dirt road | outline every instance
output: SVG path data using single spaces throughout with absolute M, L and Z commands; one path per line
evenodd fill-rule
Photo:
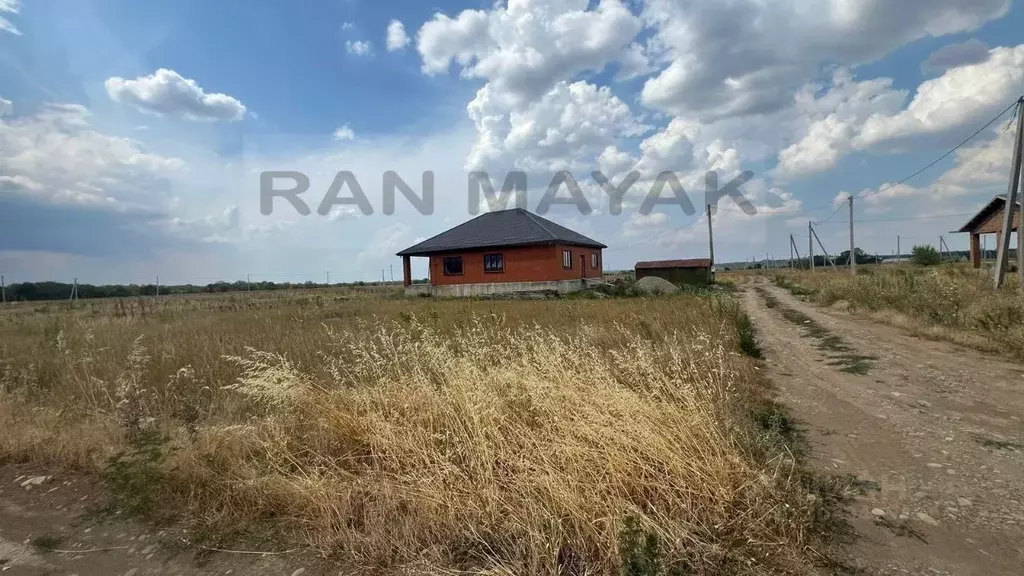
M 818 465 L 835 473 L 852 474 L 879 485 L 853 503 L 853 524 L 861 536 L 850 550 L 850 563 L 872 574 L 1024 575 L 1024 368 L 951 345 L 918 339 L 896 329 L 798 301 L 788 293 L 762 280 L 745 286 L 744 300 L 762 341 L 771 379 L 777 384 L 782 400 L 806 426 Z

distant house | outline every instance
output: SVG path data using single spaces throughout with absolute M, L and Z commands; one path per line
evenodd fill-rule
M 988 203 L 962 227 L 953 233 L 970 233 L 970 258 L 974 268 L 980 268 L 982 261 L 982 246 L 981 239 L 982 235 L 991 234 L 996 234 L 996 246 L 1000 246 L 1002 234 L 1002 227 L 1005 214 L 1006 196 L 997 196 Z M 1016 232 L 1020 224 L 1020 208 L 1018 204 L 1012 215 L 1011 232 Z
M 676 260 L 641 262 L 637 263 L 635 267 L 635 276 L 638 281 L 645 277 L 656 276 L 678 285 L 686 284 L 701 285 L 712 283 L 714 279 L 713 265 L 711 259 L 689 259 L 685 260 Z
M 429 294 L 439 296 L 470 296 L 535 291 L 554 291 L 565 293 L 585 288 L 586 279 L 600 279 L 602 275 L 604 244 L 522 209 L 486 213 L 397 253 L 403 260 L 404 282 L 407 294 Z M 413 285 L 411 274 L 411 257 L 429 257 L 429 284 Z

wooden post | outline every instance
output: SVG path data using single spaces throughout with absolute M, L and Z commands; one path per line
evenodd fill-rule
M 1003 284 L 1007 266 L 1010 234 L 1013 222 L 1013 218 L 1018 202 L 1018 195 L 1021 176 L 1022 154 L 1022 146 L 1024 146 L 1024 96 L 1018 100 L 1016 112 L 1017 118 L 1017 128 L 1014 141 L 1013 155 L 1011 159 L 1011 172 L 1007 195 L 1005 200 L 1002 230 L 998 236 L 996 269 L 994 276 L 994 283 L 996 288 L 1000 288 Z
M 411 263 L 411 256 L 403 256 L 403 280 L 404 286 L 409 286 L 412 284 Z

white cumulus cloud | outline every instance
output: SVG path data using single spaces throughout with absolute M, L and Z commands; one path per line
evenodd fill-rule
M 334 139 L 340 141 L 350 141 L 355 139 L 355 133 L 348 125 L 344 125 L 335 130 L 333 135 Z
M 782 151 L 779 156 L 779 174 L 792 177 L 815 173 L 833 168 L 842 157 L 858 151 L 894 149 L 899 150 L 909 142 L 927 139 L 945 145 L 965 136 L 1004 109 L 1024 90 L 1024 46 L 995 48 L 983 62 L 948 69 L 942 76 L 921 83 L 909 104 L 907 91 L 892 90 L 892 79 L 883 78 L 857 82 L 845 71 L 837 72 L 832 89 L 817 97 L 805 98 L 797 105 L 810 120 L 798 141 Z
M 0 119 L 0 156 L 5 160 L 0 165 L 0 178 L 21 193 L 39 201 L 54 204 L 103 205 L 113 208 L 142 207 L 159 207 L 162 201 L 163 178 L 182 169 L 183 161 L 147 152 L 140 143 L 132 139 L 105 135 L 90 126 L 88 110 L 80 105 L 66 104 L 49 104 L 34 115 L 12 119 Z
M 506 6 L 500 5 L 489 11 L 465 10 L 453 18 L 440 13 L 422 26 L 418 34 L 418 48 L 423 60 L 423 72 L 430 74 L 446 73 L 453 62 L 462 69 L 462 77 L 487 79 L 493 85 L 492 96 L 516 102 L 538 98 L 560 81 L 568 79 L 586 70 L 600 70 L 620 57 L 643 27 L 642 22 L 619 0 L 601 0 L 594 9 L 588 9 L 589 0 L 510 0 Z
M 387 27 L 386 42 L 387 50 L 390 52 L 398 51 L 406 47 L 410 42 L 403 23 L 397 20 L 392 20 Z
M 522 170 L 543 172 L 586 169 L 593 165 L 594 158 L 623 137 L 639 136 L 650 129 L 635 118 L 628 106 L 612 93 L 610 89 L 580 81 L 572 83 L 560 82 L 535 102 L 510 111 L 492 97 L 495 89 L 491 83 L 483 87 L 469 106 L 469 112 L 477 127 L 478 139 L 467 161 L 467 168 L 474 170 L 497 166 L 501 167 L 514 166 Z
M 115 101 L 131 105 L 145 112 L 169 116 L 181 117 L 193 120 L 218 121 L 239 121 L 245 116 L 246 108 L 239 100 L 226 94 L 218 93 L 206 93 L 194 80 L 185 78 L 175 71 L 161 68 L 151 75 L 129 80 L 119 77 L 112 77 L 104 83 L 109 96 Z
M 918 39 L 972 30 L 1007 13 L 1011 0 L 907 0 L 896 2 L 881 0 L 823 0 L 816 2 L 765 2 L 761 0 L 707 1 L 647 0 L 642 14 L 655 31 L 655 45 L 663 46 L 672 63 L 644 85 L 642 100 L 647 106 L 678 115 L 689 114 L 704 122 L 727 116 L 766 113 L 787 107 L 794 92 L 825 63 L 853 66 L 878 59 L 898 47 Z
M 348 53 L 358 56 L 367 56 L 372 54 L 372 45 L 369 41 L 349 40 L 346 43 L 346 49 Z

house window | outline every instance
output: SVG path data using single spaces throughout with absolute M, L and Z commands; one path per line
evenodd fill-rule
M 573 261 L 572 254 L 571 250 L 563 250 L 563 268 L 568 269 L 572 269 L 573 265 Z
M 503 254 L 489 254 L 484 256 L 484 273 L 502 273 L 504 269 L 503 258 Z
M 591 256 L 591 264 L 592 268 L 596 269 L 599 268 L 599 257 L 598 253 L 592 253 Z
M 463 260 L 461 256 L 454 256 L 452 257 L 444 257 L 443 262 L 443 271 L 445 276 L 455 276 L 463 274 Z

